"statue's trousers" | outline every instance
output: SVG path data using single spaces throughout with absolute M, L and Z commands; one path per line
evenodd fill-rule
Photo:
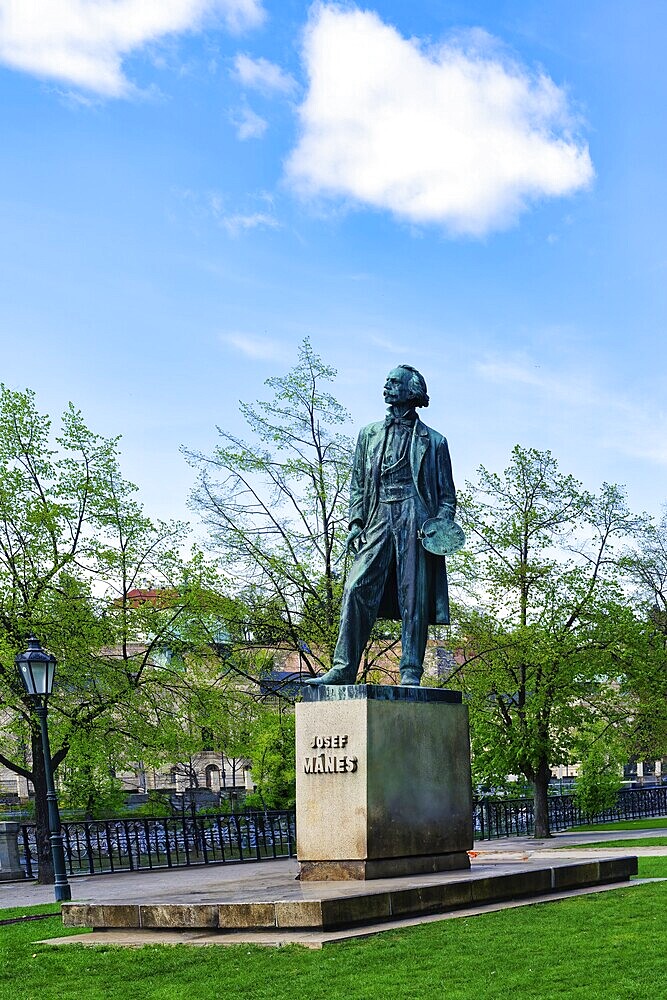
M 354 683 L 363 651 L 377 617 L 383 592 L 390 574 L 395 572 L 399 610 L 402 623 L 402 651 L 400 669 L 422 673 L 429 618 L 429 596 L 433 590 L 433 565 L 419 539 L 418 533 L 428 513 L 414 490 L 411 496 L 397 502 L 380 502 L 364 532 L 364 540 L 349 573 L 343 598 L 339 636 L 334 655 L 333 666 L 346 671 L 350 678 L 349 683 Z

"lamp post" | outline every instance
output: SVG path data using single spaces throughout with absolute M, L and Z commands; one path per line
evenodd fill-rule
M 27 693 L 33 704 L 40 723 L 47 795 L 48 819 L 55 883 L 55 901 L 67 901 L 71 899 L 71 890 L 67 880 L 61 825 L 54 782 L 47 723 L 47 701 L 52 691 L 55 672 L 56 660 L 54 655 L 45 652 L 33 634 L 28 637 L 28 651 L 15 657 L 15 663 L 20 677 Z

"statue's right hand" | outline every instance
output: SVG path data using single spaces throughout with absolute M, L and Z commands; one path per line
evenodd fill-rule
M 359 546 L 359 542 L 360 538 L 363 533 L 363 528 L 360 524 L 354 523 L 351 528 L 346 539 L 346 550 L 349 552 L 355 553 Z

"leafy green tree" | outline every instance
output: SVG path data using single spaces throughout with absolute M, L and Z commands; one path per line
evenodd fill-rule
M 459 499 L 459 510 L 469 541 L 456 611 L 454 643 L 464 654 L 457 678 L 470 697 L 473 752 L 476 772 L 492 785 L 511 773 L 524 776 L 533 786 L 535 802 L 535 837 L 549 836 L 547 792 L 552 765 L 569 761 L 578 732 L 596 720 L 622 719 L 626 711 L 619 687 L 627 669 L 645 652 L 644 634 L 622 588 L 614 555 L 638 528 L 639 520 L 629 512 L 621 488 L 605 484 L 597 495 L 588 492 L 571 476 L 561 474 L 551 453 L 516 446 L 507 469 L 499 475 L 480 467 L 477 484 L 468 486 Z
M 619 730 L 599 722 L 589 730 L 588 741 L 584 743 L 577 755 L 580 761 L 579 770 L 575 785 L 574 793 L 576 802 L 586 814 L 593 817 L 613 807 L 622 786 L 622 766 L 627 758 L 626 744 Z
M 294 807 L 296 791 L 295 748 L 295 716 L 290 710 L 261 707 L 250 728 L 247 752 L 251 763 L 253 780 L 257 792 L 246 797 L 246 805 L 250 807 L 257 806 L 263 809 L 285 809 Z
M 646 518 L 634 547 L 625 552 L 621 560 L 621 566 L 633 586 L 638 616 L 645 622 L 648 637 L 646 653 L 643 659 L 632 664 L 626 676 L 624 690 L 632 710 L 626 729 L 629 754 L 642 759 L 656 759 L 667 755 L 667 513 L 658 521 Z
M 248 441 L 218 427 L 220 442 L 211 456 L 186 450 L 187 459 L 200 471 L 191 506 L 200 514 L 210 533 L 212 548 L 220 555 L 226 590 L 236 592 L 247 608 L 246 624 L 236 633 L 236 648 L 275 646 L 299 651 L 309 647 L 305 660 L 312 671 L 330 667 L 337 635 L 345 565 L 343 556 L 348 516 L 348 487 L 353 449 L 351 440 L 340 430 L 350 417 L 328 389 L 337 373 L 318 356 L 307 339 L 301 345 L 297 364 L 285 375 L 267 379 L 266 384 L 273 394 L 271 400 L 239 405 L 251 435 Z M 378 628 L 373 639 L 382 635 Z
M 96 819 L 120 813 L 126 803 L 121 783 L 116 776 L 116 770 L 130 764 L 117 754 L 115 747 L 110 746 L 108 742 L 99 742 L 94 732 L 91 739 L 84 731 L 76 730 L 71 733 L 70 749 L 59 769 L 59 796 L 61 806 L 82 810 L 86 819 Z
M 162 747 L 167 720 L 174 720 L 190 695 L 197 672 L 195 653 L 190 653 L 187 671 L 178 653 L 184 649 L 199 650 L 202 661 L 210 652 L 211 622 L 220 609 L 209 609 L 204 598 L 211 586 L 207 567 L 198 555 L 186 566 L 179 552 L 185 539 L 183 525 L 150 522 L 134 498 L 135 487 L 120 476 L 117 439 L 102 438 L 88 429 L 80 413 L 70 405 L 63 415 L 60 433 L 53 439 L 50 419 L 37 411 L 33 392 L 13 391 L 3 386 L 0 390 L 0 699 L 1 723 L 0 764 L 32 782 L 35 791 L 40 880 L 51 879 L 44 766 L 39 725 L 15 671 L 14 656 L 25 649 L 26 637 L 32 632 L 59 660 L 56 685 L 50 701 L 49 724 L 55 769 L 69 756 L 70 771 L 80 773 L 92 767 L 95 743 L 127 755 L 131 746 Z

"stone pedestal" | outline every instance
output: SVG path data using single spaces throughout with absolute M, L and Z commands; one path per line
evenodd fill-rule
M 296 708 L 297 850 L 302 880 L 368 879 L 470 868 L 468 852 L 473 847 L 471 774 L 467 708 L 461 703 L 461 693 L 431 688 L 376 685 L 308 687 Z
M 11 881 L 23 879 L 26 875 L 21 867 L 18 846 L 18 838 L 20 830 L 20 824 L 13 822 L 1 822 L 0 827 L 0 881 Z

